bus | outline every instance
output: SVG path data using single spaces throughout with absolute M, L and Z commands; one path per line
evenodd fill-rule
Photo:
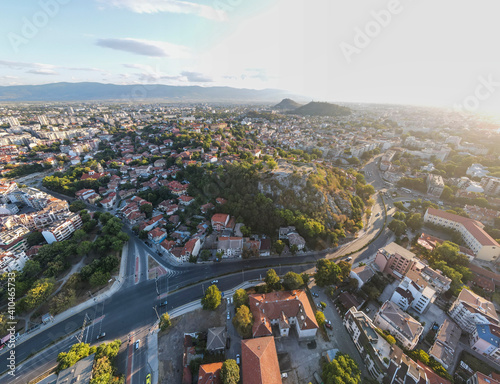
M 411 194 L 411 190 L 410 190 L 406 188 L 401 188 L 402 191 L 406 193 Z

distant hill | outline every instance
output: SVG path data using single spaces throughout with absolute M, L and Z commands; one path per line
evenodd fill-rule
M 272 107 L 272 109 L 285 110 L 293 110 L 303 105 L 301 104 L 300 104 L 291 99 L 287 98 L 285 98 L 278 104 Z
M 288 113 L 293 114 L 304 116 L 308 115 L 311 116 L 345 116 L 351 114 L 351 108 L 341 106 L 334 104 L 323 102 L 311 102 L 305 105 L 288 112 Z
M 191 101 L 198 102 L 204 101 L 221 102 L 260 102 L 276 100 L 291 95 L 286 91 L 272 89 L 257 90 L 226 87 L 175 86 L 156 84 L 121 85 L 90 82 L 74 83 L 67 83 L 63 82 L 40 85 L 6 86 L 0 86 L 0 102 L 31 101 L 113 101 L 132 102 L 146 100 L 162 100 L 172 102 L 187 102 Z

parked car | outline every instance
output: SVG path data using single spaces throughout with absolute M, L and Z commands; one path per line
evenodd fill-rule
M 217 284 L 218 282 L 218 280 L 214 280 L 210 283 L 213 284 Z
M 103 333 L 99 334 L 96 339 L 98 340 L 103 338 L 107 335 L 106 334 L 104 331 Z
M 236 357 L 236 362 L 239 366 L 240 362 L 240 354 L 237 354 Z
M 227 320 L 231 319 L 230 318 L 230 313 L 228 310 L 227 315 Z
M 346 260 L 348 262 L 352 260 L 352 257 L 347 257 Z
M 135 344 L 135 348 L 136 350 L 139 349 L 140 343 L 140 339 L 136 341 Z
M 330 324 L 332 323 L 326 323 L 325 321 L 325 327 L 329 329 L 333 329 L 332 325 Z
M 161 305 L 158 306 L 162 307 L 167 306 L 168 301 L 165 301 L 159 304 Z

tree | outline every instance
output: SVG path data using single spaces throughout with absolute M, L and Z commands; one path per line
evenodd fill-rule
M 315 315 L 316 320 L 318 324 L 320 327 L 324 325 L 326 320 L 324 313 L 321 311 L 317 311 Z
M 316 265 L 317 271 L 314 276 L 317 286 L 323 287 L 329 285 L 336 284 L 339 280 L 339 276 L 341 278 L 342 272 L 339 266 L 335 263 L 329 260 L 325 259 L 318 260 Z
M 40 244 L 43 242 L 45 242 L 45 239 L 41 232 L 34 231 L 34 232 L 29 233 L 26 237 L 27 245 L 30 247 Z
M 171 325 L 171 321 L 170 317 L 168 313 L 164 313 L 160 318 L 160 329 L 163 331 L 170 327 Z
M 342 281 L 346 281 L 349 278 L 351 269 L 351 264 L 348 262 L 343 260 L 339 262 L 338 265 L 341 271 L 341 277 Z
M 286 273 L 283 279 L 283 285 L 286 290 L 294 290 L 299 288 L 304 285 L 304 281 L 300 275 L 292 271 Z
M 281 240 L 277 240 L 274 244 L 274 249 L 277 254 L 281 255 L 282 251 L 283 252 L 285 245 L 285 243 Z
M 406 224 L 402 221 L 395 219 L 389 223 L 388 228 L 392 231 L 393 231 L 395 235 L 399 237 L 400 236 L 404 234 L 407 228 Z
M 416 213 L 409 216 L 406 221 L 406 224 L 412 231 L 416 231 L 421 228 L 423 224 L 423 220 L 421 215 L 420 213 Z
M 200 257 L 201 261 L 208 261 L 210 259 L 211 255 L 211 254 L 210 250 L 206 249 L 205 249 L 201 251 Z
M 72 239 L 78 243 L 79 242 L 83 240 L 86 236 L 86 232 L 82 229 L 77 229 L 73 234 Z
M 204 296 L 201 300 L 201 303 L 203 307 L 203 309 L 208 310 L 214 310 L 218 307 L 220 306 L 222 297 L 221 293 L 216 285 L 214 284 L 207 288 L 207 289 Z
M 298 251 L 299 250 L 297 245 L 295 244 L 293 244 L 290 248 L 290 252 L 291 252 L 294 257 Z
M 42 280 L 37 280 L 33 286 L 28 292 L 25 299 L 27 309 L 33 309 L 44 302 L 50 295 L 53 291 L 55 285 L 53 279 L 40 279 Z
M 111 383 L 112 380 L 113 368 L 108 357 L 104 356 L 95 361 L 92 370 L 92 378 L 88 384 L 106 384 Z
M 253 316 L 249 309 L 246 305 L 241 305 L 237 310 L 235 315 L 232 320 L 234 326 L 237 331 L 243 338 L 247 338 L 251 337 L 251 334 L 253 322 Z
M 153 208 L 152 204 L 144 204 L 140 206 L 140 211 L 146 214 L 147 217 L 150 218 L 153 210 Z
M 84 202 L 80 200 L 75 200 L 70 204 L 69 209 L 72 212 L 78 212 L 87 208 Z
M 89 253 L 92 248 L 92 242 L 88 241 L 84 241 L 79 244 L 78 245 L 76 251 L 78 255 L 82 256 Z
M 240 370 L 235 360 L 231 359 L 227 359 L 223 364 L 221 370 L 221 374 L 220 372 L 222 384 L 238 384 L 238 383 L 240 379 Z
M 267 291 L 278 290 L 281 288 L 280 278 L 279 277 L 274 269 L 269 269 L 266 274 L 265 281 L 267 289 Z
M 233 295 L 233 301 L 235 308 L 239 308 L 240 306 L 244 305 L 248 306 L 249 302 L 249 298 L 247 292 L 243 289 L 238 289 Z
M 106 284 L 110 278 L 110 276 L 109 271 L 105 273 L 99 270 L 95 272 L 90 276 L 89 282 L 92 287 L 95 288 L 102 286 Z
M 343 383 L 352 384 L 357 384 L 361 382 L 361 373 L 356 363 L 349 355 L 338 352 L 334 360 L 328 363 L 324 364 L 322 376 L 325 384 L 339 384 Z

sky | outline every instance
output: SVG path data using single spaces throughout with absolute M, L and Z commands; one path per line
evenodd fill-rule
M 314 101 L 395 103 L 443 106 L 465 111 L 494 111 L 500 115 L 500 62 L 498 10 L 498 0 L 419 0 L 185 0 L 24 0 L 2 2 L 0 17 L 0 85 L 17 85 L 91 81 L 116 84 L 157 83 L 173 85 L 226 86 L 258 89 L 269 88 L 282 89 Z

